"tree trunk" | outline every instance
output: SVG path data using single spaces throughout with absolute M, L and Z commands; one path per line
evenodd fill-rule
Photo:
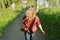
M 4 0 L 2 0 L 2 8 L 5 8 Z
M 8 4 L 9 7 L 10 5 L 10 0 L 7 0 Z

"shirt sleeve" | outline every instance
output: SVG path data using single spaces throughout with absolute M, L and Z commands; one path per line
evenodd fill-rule
M 25 22 L 26 18 L 26 16 L 24 16 L 23 19 L 23 24 Z
M 40 22 L 39 17 L 36 17 L 36 25 L 39 26 Z
M 24 15 L 23 20 L 23 24 L 22 22 L 24 28 L 25 26 L 26 28 L 30 25 L 28 25 L 28 20 Z
M 25 15 L 22 20 L 22 28 L 26 27 L 25 26 Z

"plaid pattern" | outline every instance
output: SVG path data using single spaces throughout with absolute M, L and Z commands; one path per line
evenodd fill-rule
M 23 20 L 22 29 L 26 29 L 27 32 L 31 33 L 31 29 L 30 31 L 31 27 L 37 27 L 36 28 L 37 30 L 37 28 L 40 23 L 38 16 L 37 16 L 33 19 L 31 20 L 24 16 Z M 34 23 L 31 22 L 34 21 Z M 35 29 L 34 31 L 36 31 Z M 34 25 L 31 25 L 32 24 Z M 35 28 L 33 28 L 33 29 L 34 29 Z M 33 30 L 32 29 L 32 31 L 33 31 Z

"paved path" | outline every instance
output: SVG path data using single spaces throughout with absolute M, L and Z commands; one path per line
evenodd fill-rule
M 13 23 L 13 24 L 8 27 L 4 32 L 3 37 L 2 36 L 1 40 L 25 40 L 24 37 L 22 30 L 21 32 L 20 29 L 22 23 L 22 19 L 24 14 L 21 14 Z M 43 36 L 40 32 L 39 30 L 35 33 L 37 35 L 34 36 L 34 40 L 45 40 Z

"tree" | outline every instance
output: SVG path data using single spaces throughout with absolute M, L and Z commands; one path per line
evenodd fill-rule
M 56 5 L 56 0 L 46 0 L 53 5 Z
M 4 0 L 5 6 L 6 8 L 10 6 L 10 0 Z
M 7 0 L 8 4 L 9 7 L 10 5 L 10 0 Z
M 2 5 L 2 8 L 5 8 L 4 0 L 2 0 L 2 4 L 1 2 Z
M 57 1 L 57 5 L 60 5 L 60 0 L 55 0 Z

